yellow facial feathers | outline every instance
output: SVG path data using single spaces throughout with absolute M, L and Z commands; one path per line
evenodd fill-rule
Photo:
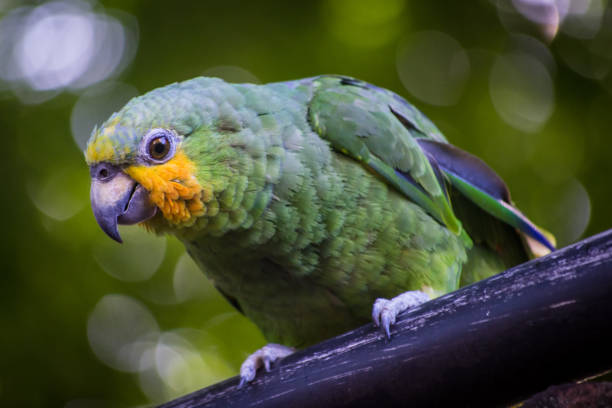
M 117 157 L 117 153 L 121 153 L 125 154 L 129 153 L 129 148 L 126 144 L 122 152 L 117 152 L 118 147 L 117 143 L 113 143 L 112 136 L 119 120 L 118 117 L 108 122 L 102 131 L 96 132 L 94 137 L 90 141 L 87 146 L 85 153 L 86 162 L 89 164 L 107 161 L 113 161 L 113 159 Z
M 172 159 L 163 164 L 150 166 L 138 165 L 128 167 L 123 171 L 149 191 L 151 201 L 158 207 L 169 222 L 176 225 L 191 225 L 197 217 L 203 215 L 206 210 L 204 203 L 208 202 L 212 197 L 212 191 L 204 188 L 200 185 L 195 176 L 195 165 L 182 151 L 178 150 Z

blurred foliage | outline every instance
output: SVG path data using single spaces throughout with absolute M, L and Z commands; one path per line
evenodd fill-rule
M 37 24 L 59 8 L 40 2 L 27 3 L 0 0 L 0 122 L 7 154 L 1 160 L 4 177 L 2 267 L 0 406 L 126 407 L 166 400 L 234 375 L 244 357 L 265 342 L 255 327 L 232 309 L 204 280 L 175 239 L 153 238 L 135 227 L 123 229 L 124 248 L 110 241 L 96 225 L 88 203 L 89 176 L 80 149 L 92 127 L 135 95 L 169 83 L 205 74 L 220 76 L 233 81 L 281 81 L 329 72 L 355 76 L 404 95 L 428 115 L 453 143 L 485 159 L 508 183 L 518 206 L 538 223 L 556 234 L 561 246 L 611 227 L 612 217 L 608 205 L 612 164 L 609 141 L 612 124 L 612 14 L 606 1 L 547 2 L 571 6 L 549 15 L 533 8 L 534 1 L 441 2 L 340 0 L 301 2 L 196 1 L 173 3 L 144 0 L 60 3 L 67 10 L 60 19 Z M 59 43 L 47 30 L 70 30 Z M 116 37 L 95 37 L 102 33 L 116 33 Z

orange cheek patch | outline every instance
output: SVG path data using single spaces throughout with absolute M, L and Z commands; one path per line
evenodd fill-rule
M 197 218 L 206 212 L 205 203 L 211 200 L 213 191 L 204 188 L 199 184 L 195 176 L 195 165 L 183 152 L 177 151 L 174 158 L 163 164 L 148 166 L 130 166 L 123 171 L 149 191 L 151 200 L 162 212 L 164 217 L 174 225 L 182 224 L 191 225 Z

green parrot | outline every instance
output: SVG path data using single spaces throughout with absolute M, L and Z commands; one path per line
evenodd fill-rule
M 294 351 L 373 320 L 388 335 L 397 315 L 403 310 L 499 272 L 554 249 L 554 237 L 534 225 L 513 206 L 505 183 L 483 161 L 449 144 L 437 127 L 412 105 L 395 93 L 352 78 L 330 75 L 266 85 L 230 84 L 220 79 L 201 77 L 160 88 L 132 100 L 92 133 L 85 154 L 90 169 L 92 209 L 98 224 L 111 238 L 121 242 L 116 224 L 140 224 L 157 234 L 174 234 L 218 290 L 261 329 L 269 344 L 251 355 L 241 367 L 241 384 L 251 381 L 257 370 Z

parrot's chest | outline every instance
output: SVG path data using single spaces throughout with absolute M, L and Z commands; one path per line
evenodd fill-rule
M 450 249 L 441 244 L 438 251 L 423 250 L 421 239 L 413 245 L 408 234 L 399 234 L 396 227 L 378 231 L 368 217 L 358 217 L 369 225 L 357 228 L 346 221 L 347 231 L 306 246 L 288 251 L 286 242 L 275 241 L 264 247 L 248 246 L 249 237 L 242 233 L 229 234 L 221 238 L 210 238 L 185 242 L 190 254 L 218 289 L 235 303 L 243 313 L 259 327 L 268 341 L 300 347 L 315 343 L 366 323 L 370 320 L 372 304 L 379 297 L 391 298 L 407 290 L 425 290 L 435 295 L 444 293 L 456 283 L 461 268 L 462 258 L 448 255 Z
M 268 257 L 242 251 L 236 252 L 214 245 L 200 246 L 189 246 L 190 253 L 217 288 L 221 292 L 243 313 L 259 327 L 268 341 L 299 347 L 309 345 L 351 329 L 367 321 L 367 313 L 356 313 L 354 303 L 348 303 L 331 288 L 308 276 L 300 276 L 290 269 L 291 265 L 285 265 Z M 369 308 L 374 298 L 363 301 L 363 305 Z

